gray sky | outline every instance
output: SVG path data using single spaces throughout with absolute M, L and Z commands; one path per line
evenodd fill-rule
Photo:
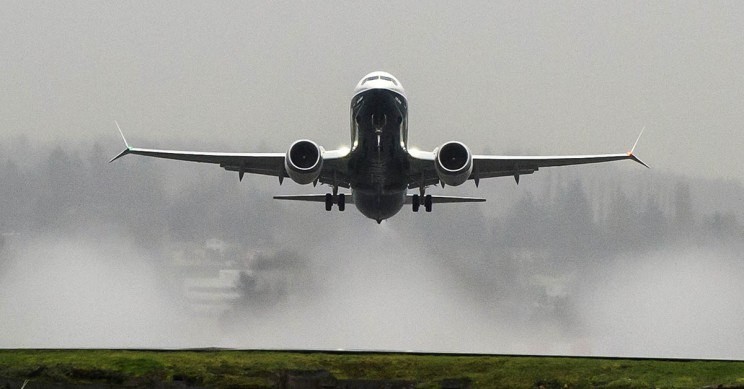
M 54 141 L 102 138 L 119 142 L 112 120 L 118 120 L 134 145 L 201 149 L 223 144 L 236 151 L 283 151 L 293 140 L 308 136 L 330 149 L 348 142 L 348 105 L 353 85 L 367 72 L 380 69 L 394 73 L 408 89 L 411 112 L 411 142 L 425 150 L 452 139 L 464 141 L 478 152 L 589 153 L 628 151 L 643 125 L 647 130 L 637 152 L 655 168 L 702 176 L 744 178 L 744 154 L 739 152 L 742 143 L 744 64 L 744 6 L 739 2 L 622 2 L 614 3 L 534 2 L 528 3 L 472 2 L 454 7 L 450 2 L 385 2 L 373 5 L 366 2 L 225 2 L 204 4 L 197 2 L 27 2 L 6 5 L 0 19 L 0 123 L 1 133 Z
M 450 2 L 328 3 L 112 3 L 28 1 L 4 6 L 0 25 L 0 318 L 0 347 L 243 347 L 376 348 L 445 351 L 732 358 L 742 358 L 742 221 L 744 217 L 744 159 L 741 136 L 744 50 L 743 3 L 474 3 L 453 7 Z M 629 162 L 541 171 L 520 181 L 497 179 L 445 190 L 449 194 L 482 195 L 487 204 L 441 207 L 431 214 L 404 212 L 379 226 L 352 210 L 329 213 L 307 204 L 273 202 L 271 194 L 324 191 L 263 177 L 238 177 L 213 166 L 128 157 L 109 165 L 105 162 L 123 148 L 113 122 L 118 119 L 133 146 L 200 150 L 284 151 L 293 140 L 309 137 L 329 149 L 348 143 L 348 106 L 354 84 L 366 73 L 380 68 L 400 78 L 409 95 L 411 143 L 427 150 L 449 140 L 462 140 L 476 152 L 554 154 L 626 152 L 643 126 L 647 129 L 636 153 L 654 168 L 649 171 Z M 184 308 L 182 278 L 213 275 L 225 267 L 250 273 L 240 286 L 242 300 L 218 321 L 193 316 Z M 202 257 L 201 268 L 183 265 Z

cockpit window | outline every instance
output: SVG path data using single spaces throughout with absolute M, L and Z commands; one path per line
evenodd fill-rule
M 379 76 L 374 76 L 366 78 L 362 84 L 366 83 L 366 82 L 375 80 L 379 78 Z
M 392 78 L 384 76 L 380 76 L 381 79 L 392 82 L 397 86 L 398 85 L 396 81 Z

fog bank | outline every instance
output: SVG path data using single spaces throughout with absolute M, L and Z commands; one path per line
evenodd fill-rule
M 744 191 L 739 183 L 677 176 L 623 165 L 545 170 L 523 178 L 518 187 L 509 179 L 488 181 L 477 192 L 490 200 L 482 205 L 442 205 L 429 214 L 405 210 L 380 226 L 351 209 L 328 213 L 313 204 L 272 202 L 271 194 L 319 191 L 287 183 L 279 188 L 271 178 L 248 177 L 240 183 L 235 175 L 213 167 L 129 157 L 110 165 L 105 162 L 111 153 L 98 145 L 49 147 L 32 144 L 22 162 L 11 156 L 0 164 L 2 187 L 0 265 L 0 345 L 4 347 L 199 347 L 349 349 L 710 358 L 740 358 L 744 309 L 740 303 L 743 277 L 741 207 Z M 453 191 L 472 195 L 474 188 L 466 185 Z

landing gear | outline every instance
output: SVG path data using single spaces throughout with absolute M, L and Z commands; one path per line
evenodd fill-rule
M 413 212 L 418 212 L 420 208 L 421 204 L 421 200 L 423 196 L 423 204 L 426 212 L 431 212 L 433 203 L 431 195 L 423 195 L 413 194 L 411 200 L 412 208 Z
M 338 195 L 338 207 L 339 211 L 343 212 L 345 209 L 345 193 L 344 195 L 343 193 Z
M 334 196 L 334 195 L 328 192 L 325 196 L 325 207 L 326 211 L 331 211 L 333 207 L 334 203 L 338 205 L 338 209 L 343 212 L 345 209 L 345 194 L 339 194 Z M 336 198 L 336 202 L 334 202 L 334 197 Z
M 325 196 L 325 207 L 326 211 L 331 211 L 333 204 L 333 198 L 332 194 L 328 193 Z

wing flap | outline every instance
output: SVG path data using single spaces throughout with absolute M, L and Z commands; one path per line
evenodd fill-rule
M 167 159 L 196 162 L 219 164 L 223 166 L 239 166 L 241 162 L 251 161 L 255 164 L 262 164 L 268 166 L 275 166 L 279 161 L 283 166 L 284 158 L 284 153 L 244 153 L 210 152 L 184 151 L 147 149 L 130 147 L 121 154 L 132 154 Z

